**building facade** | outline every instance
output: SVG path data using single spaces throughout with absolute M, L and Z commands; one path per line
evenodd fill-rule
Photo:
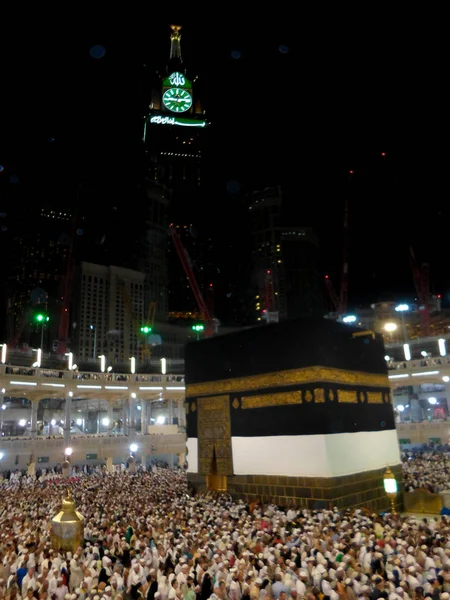
M 73 238 L 74 213 L 68 208 L 59 209 L 55 207 L 35 205 L 25 211 L 20 207 L 14 207 L 10 210 L 6 242 L 7 258 L 2 274 L 5 279 L 6 309 L 6 338 L 11 346 L 22 347 L 42 347 L 46 351 L 52 350 L 58 329 L 59 307 L 59 299 L 61 295 L 67 266 L 67 258 Z M 44 329 L 34 317 L 38 313 L 42 313 L 49 317 Z
M 98 363 L 98 356 L 105 355 L 108 365 L 127 364 L 131 356 L 140 362 L 144 358 L 147 338 L 140 330 L 144 322 L 145 274 L 140 272 L 113 266 L 105 266 L 82 262 L 79 268 L 76 288 L 77 292 L 73 309 L 74 314 L 73 341 L 71 348 L 75 354 L 76 360 L 82 363 Z

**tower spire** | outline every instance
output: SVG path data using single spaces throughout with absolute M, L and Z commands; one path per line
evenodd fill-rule
M 171 38 L 171 42 L 170 59 L 177 59 L 181 62 L 182 61 L 181 50 L 181 35 L 180 30 L 181 32 L 182 27 L 178 25 L 169 25 L 172 31 Z

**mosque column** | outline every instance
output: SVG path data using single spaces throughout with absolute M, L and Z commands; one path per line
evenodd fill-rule
M 152 402 L 153 401 L 149 400 L 147 406 L 147 424 L 151 425 L 152 423 L 151 419 L 152 417 Z
M 136 431 L 135 424 L 135 415 L 136 397 L 137 397 L 136 393 L 131 393 L 129 400 L 129 420 L 128 435 L 130 440 L 134 439 Z
M 108 400 L 107 407 L 107 420 L 108 418 L 107 431 L 108 435 L 111 435 L 113 430 L 114 422 L 114 418 L 113 411 L 114 407 L 113 400 Z
M 65 400 L 64 426 L 64 441 L 67 448 L 68 443 L 70 439 L 71 418 L 72 406 L 72 402 L 73 392 L 69 392 Z
M 128 431 L 127 426 L 128 422 L 127 415 L 128 404 L 128 400 L 123 398 L 122 403 L 122 432 L 125 436 Z
M 449 416 L 450 414 L 450 383 L 445 383 L 445 390 L 447 405 Z
M 37 438 L 37 424 L 38 410 L 40 399 L 33 398 L 31 401 L 31 409 L 30 430 L 32 440 Z
M 147 433 L 147 411 L 148 401 L 146 400 L 142 400 L 141 403 L 141 435 L 146 435 Z
M 181 398 L 177 400 L 178 420 L 178 426 L 180 427 L 184 426 L 184 402 Z
M 171 425 L 173 424 L 173 400 L 169 399 L 168 400 L 168 424 Z
M 31 401 L 31 408 L 30 431 L 32 440 L 32 453 L 30 462 L 28 464 L 27 470 L 27 474 L 32 477 L 35 477 L 36 471 L 36 464 L 37 448 L 36 444 L 37 440 L 37 424 L 38 410 L 40 398 L 32 398 Z

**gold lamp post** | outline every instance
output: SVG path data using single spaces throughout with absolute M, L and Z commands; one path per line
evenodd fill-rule
M 84 536 L 84 517 L 77 511 L 75 502 L 71 495 L 70 490 L 67 490 L 67 496 L 62 500 L 61 511 L 52 520 L 51 539 L 51 543 L 54 550 L 59 551 L 59 550 L 75 552 L 79 546 L 83 546 Z
M 396 514 L 395 505 L 395 500 L 397 496 L 398 492 L 398 486 L 396 478 L 392 472 L 389 467 L 387 467 L 383 477 L 384 489 L 386 494 L 390 501 L 392 514 Z

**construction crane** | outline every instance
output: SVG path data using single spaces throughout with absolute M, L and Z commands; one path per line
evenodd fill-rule
M 332 305 L 337 316 L 341 317 L 347 313 L 348 305 L 348 292 L 349 270 L 349 200 L 348 196 L 345 202 L 344 217 L 344 222 L 343 226 L 344 232 L 344 237 L 343 258 L 339 296 L 336 292 L 331 281 L 327 274 L 325 277 L 325 285 Z M 349 175 L 353 175 L 352 170 Z
M 324 279 L 325 285 L 326 288 L 333 308 L 335 313 L 339 315 L 340 309 L 340 300 L 336 293 L 332 283 L 327 274 Z
M 191 261 L 189 255 L 184 247 L 173 223 L 168 227 L 177 253 L 192 291 L 205 324 L 205 336 L 208 337 L 212 336 L 215 332 L 215 320 L 210 313 L 197 282 L 191 265 Z
M 411 246 L 409 250 L 410 258 L 410 263 L 412 271 L 419 304 L 420 326 L 420 332 L 422 337 L 426 337 L 430 335 L 430 327 L 431 321 L 429 301 L 430 299 L 430 285 L 429 264 L 423 264 L 419 266 L 416 260 L 413 248 Z
M 211 282 L 206 290 L 206 304 L 209 312 L 212 316 L 215 312 L 215 302 L 214 287 L 212 283 Z
M 347 197 L 345 204 L 344 215 L 344 241 L 343 258 L 341 280 L 339 307 L 339 314 L 342 315 L 346 314 L 348 305 L 348 271 L 349 249 L 349 201 Z
M 275 299 L 274 283 L 272 271 L 268 269 L 265 274 L 264 293 L 264 307 L 263 314 L 265 319 L 267 323 L 271 323 L 278 322 L 279 318 L 278 310 L 276 312 Z

